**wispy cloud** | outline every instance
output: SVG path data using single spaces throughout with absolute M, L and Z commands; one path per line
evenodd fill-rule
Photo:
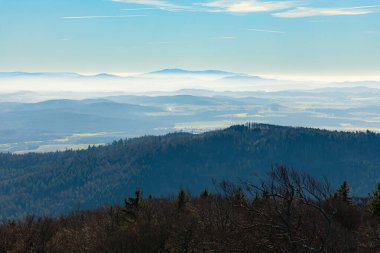
M 111 15 L 109 16 L 70 16 L 60 18 L 62 19 L 102 19 L 119 18 L 125 18 L 138 17 L 142 17 L 146 15 Z
M 372 5 L 352 7 L 342 8 L 333 8 L 328 7 L 324 8 L 320 7 L 304 7 L 305 1 L 295 0 L 287 0 L 283 1 L 275 0 L 270 1 L 258 0 L 205 0 L 195 3 L 185 5 L 174 3 L 168 0 L 111 0 L 112 2 L 116 2 L 130 4 L 147 6 L 140 8 L 126 8 L 121 10 L 130 11 L 134 11 L 158 9 L 168 11 L 185 11 L 208 12 L 224 12 L 236 14 L 245 14 L 259 12 L 272 12 L 274 17 L 287 18 L 297 18 L 317 16 L 355 15 L 362 15 L 372 13 L 376 8 L 379 9 L 380 5 Z
M 194 3 L 190 5 L 181 5 L 172 3 L 168 1 L 156 0 L 111 0 L 114 2 L 118 2 L 122 3 L 143 5 L 148 6 L 152 6 L 158 9 L 169 11 L 187 11 L 210 12 L 220 12 L 241 13 L 262 12 L 266 12 L 270 11 L 287 9 L 293 7 L 295 7 L 295 3 L 292 1 L 271 1 L 249 0 L 218 0 L 206 1 L 198 3 Z M 131 9 L 122 9 L 125 10 L 141 10 L 137 8 L 133 8 Z
M 270 11 L 287 9 L 295 6 L 295 3 L 292 1 L 268 1 L 264 2 L 256 0 L 244 0 L 240 1 L 234 0 L 216 0 L 218 1 L 213 1 L 205 3 L 198 3 L 198 5 L 209 8 L 207 11 L 212 12 L 220 12 L 241 13 L 264 12 L 268 12 Z
M 298 7 L 294 9 L 283 12 L 276 13 L 272 14 L 273 16 L 283 18 L 297 18 L 317 16 L 326 16 L 349 15 L 362 15 L 372 13 L 374 8 L 380 8 L 380 5 L 372 5 L 370 6 L 362 6 L 342 8 L 322 8 L 302 7 Z
M 247 28 L 249 29 L 245 29 L 245 30 L 257 32 L 270 33 L 281 34 L 285 34 L 286 32 L 274 30 L 257 29 L 251 28 Z
M 126 3 L 131 4 L 145 5 L 149 6 L 153 6 L 157 8 L 158 9 L 170 11 L 181 11 L 191 9 L 191 8 L 187 6 L 183 6 L 171 3 L 166 1 L 156 0 L 111 0 L 114 2 Z

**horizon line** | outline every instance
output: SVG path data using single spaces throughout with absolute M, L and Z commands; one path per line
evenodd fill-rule
M 95 77 L 101 75 L 108 75 L 121 78 L 132 77 L 136 77 L 150 74 L 165 75 L 165 73 L 161 74 L 156 72 L 167 70 L 171 72 L 171 70 L 188 72 L 192 74 L 196 75 L 201 73 L 191 73 L 192 72 L 201 72 L 216 71 L 225 72 L 226 77 L 236 75 L 236 76 L 259 77 L 265 79 L 269 79 L 287 81 L 301 81 L 324 82 L 380 82 L 380 75 L 366 74 L 361 75 L 327 74 L 296 74 L 291 73 L 287 74 L 281 73 L 260 73 L 238 72 L 220 69 L 199 69 L 177 68 L 163 68 L 154 70 L 137 72 L 101 71 L 52 71 L 20 71 L 22 70 L 4 71 L 0 70 L 0 78 L 5 78 L 1 74 L 16 74 L 16 73 L 28 75 L 55 75 L 64 74 L 69 75 L 69 74 L 87 77 Z M 178 73 L 176 75 L 182 75 L 184 74 Z M 174 76 L 175 74 L 170 74 Z

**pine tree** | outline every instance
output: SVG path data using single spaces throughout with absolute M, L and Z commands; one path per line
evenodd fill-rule
M 201 192 L 200 197 L 202 199 L 207 199 L 209 195 L 208 191 L 207 190 L 206 188 L 205 190 Z
M 137 188 L 135 192 L 135 197 L 129 197 L 128 200 L 125 200 L 125 206 L 126 208 L 130 208 L 132 207 L 136 208 L 140 206 L 142 201 L 142 195 L 141 190 Z
M 337 191 L 334 196 L 335 198 L 343 202 L 348 204 L 352 204 L 352 200 L 350 196 L 349 197 L 349 192 L 350 190 L 347 182 L 345 181 L 344 181 Z
M 177 208 L 180 210 L 184 210 L 186 206 L 187 201 L 187 197 L 185 191 L 182 189 L 181 189 L 178 195 L 177 200 Z
M 244 193 L 242 189 L 240 187 L 236 189 L 233 194 L 234 194 L 233 196 L 235 200 L 241 203 L 246 203 L 246 198 Z
M 138 211 L 142 204 L 142 194 L 140 189 L 136 189 L 135 193 L 135 197 L 130 197 L 124 201 L 125 203 L 125 205 L 123 209 L 121 210 L 123 214 L 122 217 L 124 219 L 127 221 L 132 221 L 136 218 Z
M 371 215 L 375 216 L 379 216 L 380 218 L 380 183 L 378 183 L 375 190 L 371 195 L 369 199 L 368 206 L 368 211 L 369 211 Z

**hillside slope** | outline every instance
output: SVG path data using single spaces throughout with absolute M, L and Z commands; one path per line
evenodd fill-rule
M 354 195 L 366 195 L 380 178 L 380 135 L 371 132 L 361 133 L 338 132 L 305 128 L 296 128 L 259 124 L 252 124 L 244 126 L 235 126 L 222 130 L 195 135 L 184 133 L 179 133 L 162 136 L 152 136 L 116 141 L 110 145 L 99 147 L 92 147 L 86 150 L 24 155 L 0 154 L 0 212 L 1 218 L 19 217 L 28 213 L 56 215 L 80 209 L 86 209 L 122 201 L 124 197 L 132 193 L 136 187 L 140 187 L 146 195 L 150 194 L 157 196 L 174 194 L 181 186 L 196 194 L 206 187 L 211 190 L 215 189 L 212 181 L 231 180 L 244 180 L 252 178 L 255 173 L 261 175 L 277 164 L 282 164 L 307 172 L 316 177 L 326 176 L 334 186 L 346 179 L 352 187 Z

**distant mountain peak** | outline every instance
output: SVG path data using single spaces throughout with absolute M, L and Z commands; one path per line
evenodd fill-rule
M 176 68 L 172 68 L 168 69 L 164 69 L 148 73 L 151 74 L 193 74 L 212 75 L 235 75 L 236 73 L 229 72 L 220 70 L 188 70 Z
M 18 71 L 20 72 L 0 72 L 0 77 L 79 77 L 80 75 L 76 73 L 70 72 L 22 72 Z
M 94 77 L 107 78 L 120 78 L 120 76 L 112 74 L 106 73 L 101 73 L 94 75 L 90 76 L 90 77 Z
M 259 76 L 254 76 L 243 74 L 237 74 L 235 75 L 227 76 L 222 79 L 227 80 L 235 80 L 246 81 L 250 81 L 265 80 L 265 79 Z

